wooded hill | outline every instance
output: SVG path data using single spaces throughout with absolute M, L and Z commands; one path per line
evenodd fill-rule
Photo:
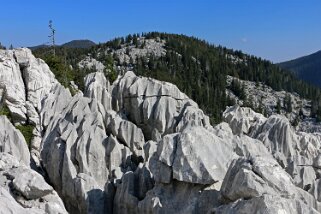
M 99 44 L 87 49 L 79 49 L 63 47 L 56 47 L 56 55 L 54 58 L 49 48 L 41 48 L 34 51 L 36 56 L 44 59 L 52 69 L 58 80 L 67 86 L 72 79 L 82 89 L 83 84 L 82 80 L 85 74 L 94 70 L 77 68 L 77 63 L 89 54 L 94 58 L 102 62 L 106 67 L 105 75 L 112 80 L 114 79 L 117 66 L 124 66 L 120 61 L 117 54 L 112 51 L 130 45 L 143 49 L 144 43 L 138 44 L 138 38 L 143 37 L 146 39 L 159 39 L 165 41 L 166 54 L 160 57 L 156 57 L 152 55 L 143 56 L 131 61 L 125 65 L 133 68 L 134 72 L 138 75 L 146 76 L 176 84 L 180 90 L 181 90 L 198 103 L 203 110 L 211 117 L 212 122 L 216 123 L 221 121 L 221 116 L 227 105 L 233 104 L 225 92 L 226 88 L 226 75 L 234 76 L 244 80 L 248 80 L 256 82 L 261 82 L 271 87 L 275 90 L 284 90 L 290 92 L 295 92 L 304 97 L 314 100 L 315 109 L 313 114 L 317 114 L 320 105 L 321 96 L 320 89 L 300 80 L 293 74 L 266 60 L 237 51 L 220 46 L 217 46 L 200 39 L 183 35 L 170 34 L 164 33 L 153 32 L 149 33 L 129 35 L 127 37 L 117 38 L 103 44 Z M 238 90 L 243 90 L 241 85 Z
M 279 66 L 292 72 L 299 78 L 316 85 L 317 86 L 321 87 L 321 51 L 317 52 L 307 56 L 302 57 L 292 60 L 285 62 L 280 63 L 278 64 Z

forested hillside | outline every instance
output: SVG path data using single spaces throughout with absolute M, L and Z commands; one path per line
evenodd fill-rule
M 281 67 L 288 70 L 293 72 L 299 78 L 307 81 L 317 86 L 321 87 L 321 51 L 317 52 L 307 56 L 302 57 L 289 61 L 278 64 Z
M 198 103 L 203 110 L 209 115 L 214 123 L 221 121 L 221 116 L 227 105 L 232 105 L 232 100 L 226 94 L 226 76 L 230 75 L 240 79 L 263 83 L 269 86 L 275 90 L 284 90 L 290 92 L 295 92 L 303 97 L 313 99 L 315 108 L 312 114 L 316 114 L 320 105 L 320 90 L 300 80 L 293 75 L 268 61 L 220 46 L 216 46 L 205 41 L 196 38 L 180 35 L 152 32 L 151 33 L 130 35 L 123 38 L 117 38 L 106 43 L 97 45 L 87 49 L 71 49 L 64 47 L 57 47 L 55 58 L 49 48 L 44 48 L 33 51 L 36 56 L 44 59 L 50 66 L 60 82 L 67 86 L 72 79 L 82 90 L 83 80 L 83 76 L 90 71 L 95 70 L 95 66 L 84 68 L 79 68 L 79 62 L 87 56 L 103 63 L 105 75 L 114 81 L 116 72 L 121 72 L 121 68 L 124 70 L 133 70 L 136 74 L 150 77 L 174 83 L 181 90 Z M 242 84 L 234 89 L 242 93 Z

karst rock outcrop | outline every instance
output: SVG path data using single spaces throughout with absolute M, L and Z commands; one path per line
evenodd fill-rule
M 0 50 L 0 108 L 10 112 L 0 117 L 0 205 L 2 213 L 179 213 L 321 213 L 321 155 L 320 151 L 321 135 L 317 133 L 296 132 L 286 117 L 276 114 L 267 118 L 251 109 L 238 106 L 228 107 L 223 114 L 224 122 L 211 127 L 209 119 L 196 103 L 172 84 L 145 77 L 136 76 L 131 70 L 120 76 L 111 84 L 102 72 L 89 73 L 84 79 L 84 91 L 73 95 L 70 91 L 59 83 L 44 61 L 34 57 L 29 49 Z M 31 141 L 27 143 L 24 136 L 17 128 L 33 126 Z

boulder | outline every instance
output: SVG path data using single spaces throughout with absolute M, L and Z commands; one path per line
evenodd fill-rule
M 173 178 L 181 181 L 202 184 L 211 184 L 223 180 L 228 167 L 231 161 L 236 157 L 232 145 L 214 135 L 202 127 L 197 126 L 183 131 L 178 138 L 175 154 L 172 166 L 173 170 Z
M 0 186 L 0 204 L 1 210 L 0 212 L 4 214 L 8 213 L 21 214 L 25 214 L 26 212 L 30 213 L 19 204 L 16 201 L 6 189 Z
M 49 185 L 47 184 L 41 175 L 34 171 L 29 170 L 21 167 L 16 170 L 11 170 L 8 174 L 14 178 L 12 182 L 13 184 L 13 188 L 17 191 L 21 193 L 27 200 L 34 199 L 40 198 L 46 195 L 51 193 L 54 189 Z
M 283 208 L 285 213 L 293 208 L 297 208 L 296 213 L 303 213 L 305 209 L 310 211 L 312 213 L 316 213 L 320 208 L 320 204 L 309 194 L 294 185 L 292 179 L 273 158 L 256 157 L 248 159 L 243 158 L 235 160 L 231 164 L 221 187 L 221 192 L 226 204 L 216 209 L 215 208 L 215 213 L 229 213 L 233 212 L 242 213 L 259 213 L 267 211 L 267 213 L 272 213 L 282 209 Z
M 33 137 L 30 147 L 33 161 L 40 167 L 40 162 L 39 158 L 41 137 L 42 128 L 40 122 L 40 118 L 39 113 L 42 106 L 41 106 L 43 99 L 47 96 L 54 85 L 59 84 L 54 75 L 50 70 L 48 65 L 43 60 L 35 58 L 30 49 L 24 48 L 19 48 L 19 49 L 0 51 L 0 106 L 2 106 L 2 102 L 8 107 L 13 124 L 29 124 L 35 126 L 33 133 Z
M 18 161 L 15 156 L 13 156 L 8 153 L 0 153 L 0 197 L 1 213 L 50 213 L 54 214 L 57 213 L 63 214 L 67 213 L 63 203 L 56 192 L 44 179 L 41 175 L 34 171 L 28 166 L 26 166 Z

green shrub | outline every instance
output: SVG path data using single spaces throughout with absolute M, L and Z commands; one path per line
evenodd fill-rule
M 117 72 L 113 69 L 112 69 L 107 72 L 105 72 L 105 75 L 107 79 L 108 79 L 111 84 L 116 80 L 118 75 L 117 76 Z

